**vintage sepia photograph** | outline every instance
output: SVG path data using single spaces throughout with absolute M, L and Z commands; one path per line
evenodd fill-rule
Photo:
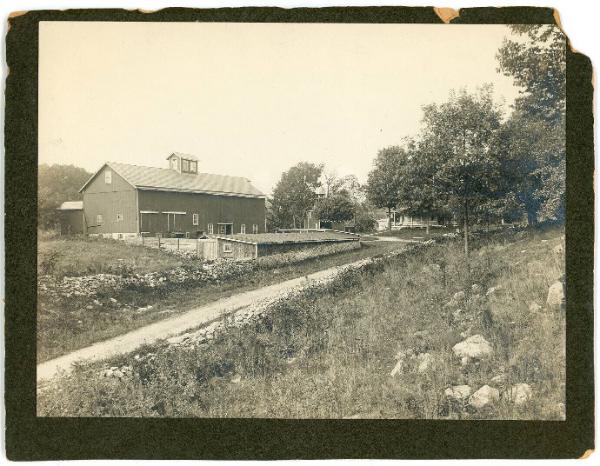
M 38 84 L 37 332 L 36 405 L 38 417 L 510 420 L 562 421 L 566 420 L 566 297 L 565 234 L 566 210 L 566 36 L 553 24 L 403 24 L 79 21 L 39 21 Z

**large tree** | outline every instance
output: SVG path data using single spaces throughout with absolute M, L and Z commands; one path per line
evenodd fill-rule
M 411 181 L 407 178 L 408 155 L 405 149 L 399 146 L 392 146 L 380 150 L 374 162 L 374 168 L 369 174 L 365 188 L 368 200 L 376 207 L 381 208 L 386 208 L 388 213 L 388 229 L 391 229 L 391 211 L 397 207 L 401 197 L 401 189 Z
M 422 146 L 427 148 L 427 157 L 423 158 L 422 163 L 429 165 L 422 170 L 429 174 L 436 174 L 431 186 L 432 196 L 452 209 L 463 224 L 464 246 L 466 257 L 469 253 L 469 227 L 473 220 L 472 216 L 477 212 L 477 207 L 495 196 L 500 178 L 500 167 L 499 154 L 494 152 L 502 115 L 500 108 L 494 101 L 491 86 L 485 86 L 476 94 L 470 94 L 465 91 L 452 93 L 448 101 L 440 105 L 434 104 L 424 107 Z
M 356 205 L 353 201 L 348 191 L 344 190 L 340 190 L 318 200 L 316 204 L 315 213 L 322 222 L 331 222 L 331 223 L 348 221 L 353 219 L 356 208 Z
M 305 227 L 305 223 L 308 212 L 313 209 L 317 198 L 316 189 L 321 186 L 320 179 L 324 166 L 306 162 L 301 162 L 291 168 L 283 173 L 273 192 L 273 196 L 271 200 L 271 205 L 273 221 L 273 226 L 281 228 L 289 228 L 287 227 L 300 228 Z
M 82 199 L 79 190 L 88 179 L 90 178 L 91 174 L 82 168 L 71 165 L 64 165 L 56 164 L 52 165 L 42 164 L 38 167 L 38 226 L 45 229 L 53 227 L 58 223 L 58 219 L 57 210 L 63 202 Z
M 536 224 L 540 215 L 543 219 L 563 220 L 565 208 L 565 157 L 566 65 L 566 39 L 558 27 L 547 25 L 515 25 L 510 27 L 522 40 L 505 40 L 497 55 L 500 72 L 513 78 L 516 85 L 521 88 L 520 95 L 515 101 L 513 114 L 506 123 L 504 131 L 505 149 L 511 171 L 518 174 L 508 194 L 521 202 L 527 212 L 529 225 Z

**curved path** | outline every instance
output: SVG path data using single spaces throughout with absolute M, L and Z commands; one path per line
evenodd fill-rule
M 235 312 L 264 300 L 275 299 L 288 292 L 298 288 L 308 286 L 313 282 L 331 278 L 344 269 L 349 267 L 358 266 L 369 259 L 362 260 L 343 265 L 333 267 L 304 276 L 231 296 L 148 325 L 110 339 L 102 341 L 37 365 L 37 383 L 48 380 L 58 373 L 71 371 L 73 363 L 84 360 L 88 361 L 105 359 L 117 355 L 131 352 L 144 344 L 151 344 L 163 339 L 179 335 L 189 330 L 198 328 L 228 314 Z

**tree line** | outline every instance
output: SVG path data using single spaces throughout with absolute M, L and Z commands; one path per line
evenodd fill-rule
M 284 173 L 272 194 L 273 225 L 301 227 L 308 212 L 313 211 L 322 220 L 348 220 L 358 211 L 369 212 L 375 207 L 387 209 L 389 218 L 392 209 L 410 215 L 422 215 L 453 219 L 462 225 L 467 255 L 469 229 L 474 223 L 525 220 L 533 227 L 541 221 L 563 222 L 565 214 L 565 125 L 566 95 L 565 91 L 566 43 L 564 36 L 556 26 L 538 25 L 516 25 L 509 28 L 519 37 L 516 41 L 506 39 L 497 53 L 498 72 L 510 77 L 521 90 L 508 116 L 495 101 L 492 85 L 484 84 L 475 92 L 453 91 L 445 103 L 424 105 L 420 131 L 416 136 L 403 139 L 400 144 L 381 149 L 377 155 L 365 186 L 357 188 L 365 196 L 348 196 L 348 191 L 343 189 L 330 198 L 321 199 L 316 193 L 321 184 L 323 166 L 301 163 Z

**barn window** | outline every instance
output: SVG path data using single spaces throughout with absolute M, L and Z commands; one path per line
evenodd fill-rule
M 241 224 L 241 234 L 245 234 L 246 232 L 246 226 L 245 224 Z
M 175 170 L 178 170 L 178 159 L 175 157 L 174 156 L 171 160 L 171 168 Z
M 209 234 L 213 234 L 213 225 L 214 224 L 210 223 L 208 225 L 208 232 Z
M 232 251 L 232 245 L 229 243 L 224 243 L 223 246 L 223 252 L 226 253 L 231 253 Z
M 102 225 L 103 221 L 103 216 L 101 214 L 97 214 L 96 219 L 96 224 L 98 225 Z
M 190 172 L 193 173 L 197 173 L 197 162 L 195 161 L 190 161 Z
M 252 228 L 252 232 L 255 234 L 259 233 L 258 232 L 258 226 L 257 224 L 253 224 Z
M 111 184 L 112 182 L 112 173 L 110 170 L 106 170 L 105 173 L 105 183 L 107 184 Z
M 196 226 L 199 224 L 199 216 L 196 212 L 195 214 L 194 212 L 192 222 L 193 220 L 193 225 Z
M 189 172 L 189 161 L 184 159 L 182 159 L 182 172 Z
M 116 221 L 119 222 L 123 221 L 123 214 L 121 213 L 117 213 L 116 216 Z

